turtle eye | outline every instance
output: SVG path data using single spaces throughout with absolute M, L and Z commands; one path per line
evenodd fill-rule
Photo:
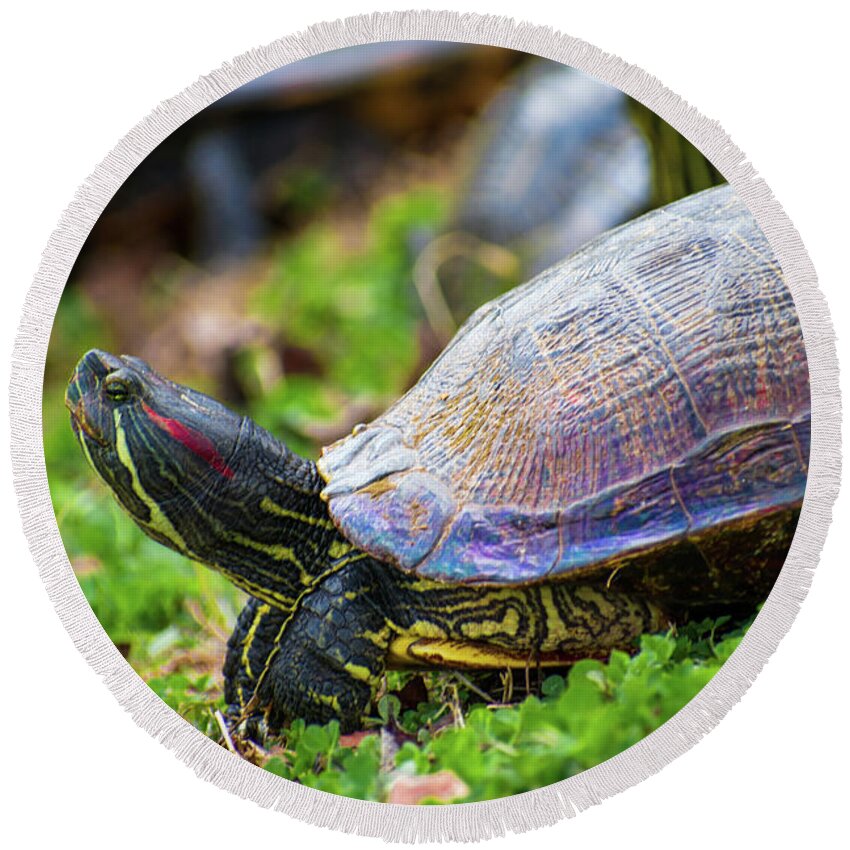
M 103 388 L 106 395 L 114 402 L 121 402 L 125 401 L 130 397 L 132 389 L 131 382 L 129 378 L 119 372 L 113 372 L 106 376 L 103 382 Z

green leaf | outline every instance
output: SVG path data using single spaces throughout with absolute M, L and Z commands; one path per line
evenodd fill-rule
M 387 725 L 396 720 L 400 714 L 401 706 L 400 700 L 395 695 L 389 694 L 385 694 L 379 699 L 378 706 L 378 712 L 383 724 Z
M 564 690 L 566 686 L 566 682 L 562 676 L 554 675 L 546 678 L 541 685 L 541 691 L 544 696 L 551 697 L 559 696 Z

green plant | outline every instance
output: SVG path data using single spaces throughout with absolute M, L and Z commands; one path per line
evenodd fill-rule
M 486 800 L 539 788 L 591 768 L 630 747 L 668 720 L 702 689 L 739 644 L 748 624 L 741 624 L 718 640 L 717 634 L 730 620 L 726 617 L 689 624 L 678 634 L 644 635 L 636 655 L 614 651 L 607 662 L 586 659 L 575 664 L 565 677 L 556 674 L 543 680 L 540 696 L 532 695 L 511 706 L 484 705 L 475 694 L 463 698 L 461 719 L 434 731 L 426 730 L 446 711 L 437 694 L 451 673 L 430 676 L 430 699 L 399 719 L 399 700 L 392 696 L 380 709 L 383 731 L 395 729 L 395 737 L 404 738 L 392 761 L 395 770 L 382 769 L 381 734 L 369 734 L 352 748 L 341 741 L 337 723 L 315 728 L 297 721 L 283 738 L 283 748 L 265 764 L 266 769 L 312 787 L 371 800 L 387 799 L 399 779 L 453 774 L 467 790 L 464 801 Z M 428 733 L 412 741 L 413 736 L 424 729 Z M 399 675 L 395 685 L 401 685 L 407 677 Z

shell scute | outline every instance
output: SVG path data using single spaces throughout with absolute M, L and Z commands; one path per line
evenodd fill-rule
M 805 349 L 793 302 L 774 255 L 748 210 L 727 185 L 698 194 L 611 231 L 561 263 L 475 312 L 417 385 L 372 424 L 326 449 L 319 467 L 328 484 L 324 494 L 335 523 L 354 544 L 406 570 L 445 581 L 517 583 L 549 579 L 699 535 L 727 521 L 798 508 L 804 492 L 808 445 L 809 388 Z M 367 488 L 384 478 L 389 486 L 379 495 Z

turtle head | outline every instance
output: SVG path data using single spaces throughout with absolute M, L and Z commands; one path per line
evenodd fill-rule
M 136 523 L 152 538 L 194 559 L 219 569 L 245 590 L 278 606 L 291 605 L 316 570 L 325 567 L 321 555 L 339 551 L 339 538 L 319 494 L 323 484 L 313 463 L 297 456 L 257 424 L 203 394 L 165 379 L 138 358 L 91 350 L 80 359 L 68 385 L 64 401 L 71 414 L 71 423 L 86 458 Z
M 65 402 L 70 411 L 72 427 L 90 464 L 114 493 L 121 505 L 145 531 L 162 543 L 205 560 L 199 529 L 225 520 L 225 505 L 238 497 L 240 489 L 247 489 L 237 478 L 240 445 L 252 423 L 202 393 L 166 380 L 138 358 L 91 350 L 80 359 L 66 390 Z

